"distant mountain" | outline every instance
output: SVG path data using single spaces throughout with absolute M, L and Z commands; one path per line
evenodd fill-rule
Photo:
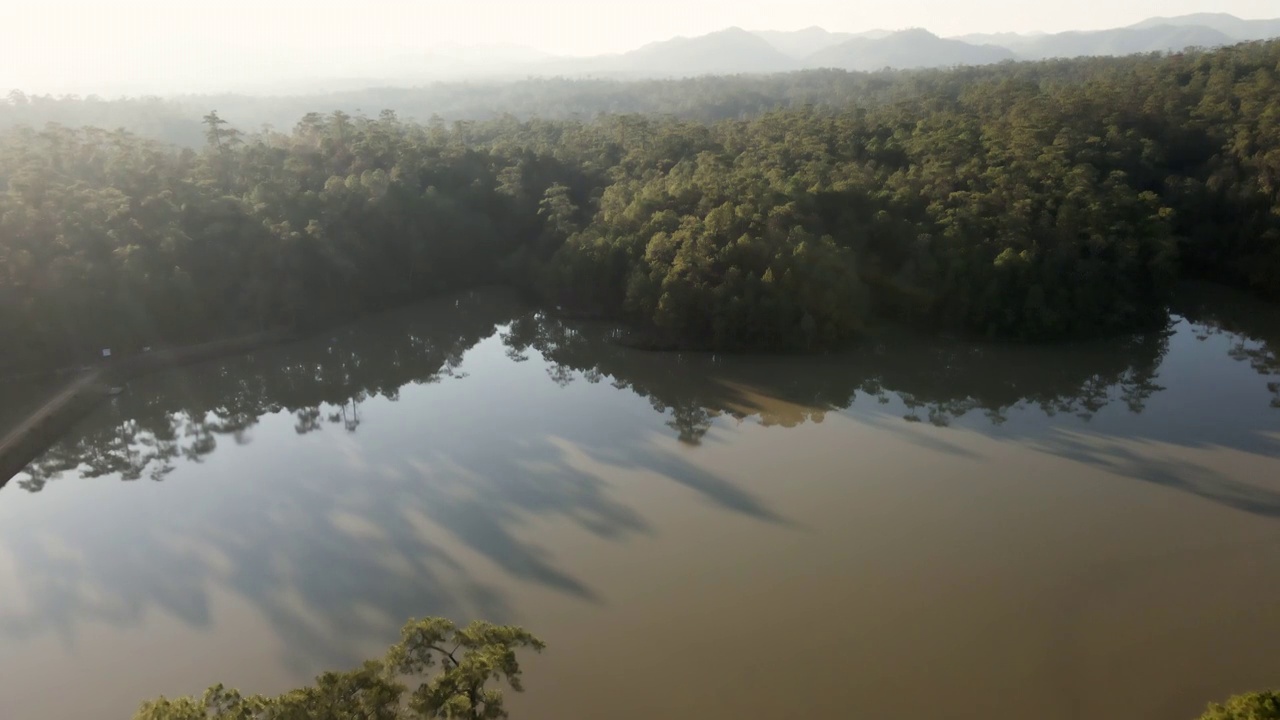
M 1245 20 L 1226 13 L 1201 13 L 1174 17 L 1159 17 L 1148 19 L 1130 27 L 1138 29 L 1166 26 L 1196 26 L 1213 29 L 1239 41 L 1263 40 L 1280 37 L 1280 19 L 1258 20 Z
M 1236 39 L 1218 30 L 1202 26 L 1184 26 L 1159 25 L 1145 28 L 1127 28 L 1089 32 L 1067 32 L 1044 36 L 1016 49 L 1020 58 L 1031 59 L 1064 58 L 1084 56 L 1115 56 L 1155 52 L 1178 51 L 1191 47 L 1213 47 L 1234 44 Z
M 1149 19 L 1129 28 L 1052 34 L 980 33 L 944 38 L 922 29 L 900 31 L 832 32 L 816 26 L 794 31 L 747 31 L 736 27 L 696 37 L 682 37 L 649 44 L 630 52 L 590 57 L 555 57 L 518 45 L 451 47 L 363 54 L 336 62 L 262 63 L 276 71 L 239 80 L 234 89 L 254 94 L 299 94 L 378 87 L 406 87 L 448 80 L 501 81 L 532 77 L 596 78 L 622 80 L 740 74 L 764 74 L 821 68 L 867 71 L 984 65 L 1005 61 L 1177 51 L 1193 46 L 1212 47 L 1280 36 L 1280 20 L 1243 20 L 1224 13 Z M 226 90 L 194 77 L 170 81 L 188 92 Z M 116 91 L 155 95 L 173 90 L 146 86 Z
M 751 33 L 762 39 L 787 56 L 797 59 L 807 57 L 820 50 L 857 38 L 883 38 L 893 33 L 889 30 L 874 30 L 857 33 L 840 33 L 830 32 L 820 27 L 814 26 L 796 31 L 755 31 Z
M 1022 34 L 1011 32 L 1001 33 L 976 33 L 952 37 L 948 39 L 961 41 L 973 45 L 993 45 L 1010 49 L 1015 51 L 1022 46 L 1029 45 L 1047 34 L 1045 33 L 1034 33 Z
M 624 80 L 731 74 L 764 74 L 822 67 L 862 70 L 928 68 L 1062 57 L 1122 55 L 1218 46 L 1280 37 L 1280 19 L 1244 19 L 1224 13 L 1202 13 L 1172 17 L 1153 17 L 1126 28 L 1058 33 L 978 33 L 942 38 L 924 30 L 833 32 L 816 26 L 794 31 L 728 29 L 705 35 L 651 43 L 630 52 L 589 57 L 556 56 L 518 45 L 446 46 L 427 43 L 337 53 L 315 48 L 285 51 L 282 47 L 240 47 L 232 36 L 185 48 L 182 63 L 169 62 L 158 44 L 138 43 L 108 63 L 87 65 L 68 75 L 58 62 L 0 62 L 0 97 L 15 87 L 31 93 L 133 95 L 239 92 L 259 94 L 300 94 L 372 87 L 408 87 L 432 82 L 469 80 L 504 81 L 535 77 L 594 78 Z
M 804 60 L 804 66 L 811 68 L 836 68 L 849 70 L 872 71 L 888 67 L 907 69 L 916 68 L 991 64 L 1016 58 L 1014 52 L 1006 48 L 987 45 L 974 45 L 958 40 L 941 38 L 925 30 L 915 29 L 895 33 L 880 39 L 856 38 L 815 53 Z
M 744 30 L 736 27 L 693 38 L 680 38 L 651 44 L 605 61 L 603 65 L 616 72 L 654 76 L 694 76 L 712 74 L 769 73 L 796 69 L 796 62 L 765 40 Z

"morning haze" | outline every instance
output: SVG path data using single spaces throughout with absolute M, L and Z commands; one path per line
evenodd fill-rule
M 229 1 L 212 8 L 189 0 L 162 3 L 148 0 L 113 2 L 55 0 L 10 8 L 0 29 L 0 92 L 18 88 L 29 94 L 62 93 L 113 95 L 146 93 L 271 92 L 324 89 L 327 83 L 411 83 L 445 79 L 539 75 L 621 73 L 661 74 L 671 69 L 661 64 L 651 67 L 600 59 L 577 63 L 563 60 L 631 52 L 651 43 L 739 28 L 754 31 L 798 31 L 817 27 L 841 37 L 923 28 L 942 38 L 973 34 L 1057 32 L 1125 28 L 1156 16 L 1173 17 L 1196 13 L 1228 13 L 1247 20 L 1275 15 L 1274 4 L 1263 0 L 1200 0 L 1046 3 L 1035 0 L 1004 0 L 958 3 L 946 0 L 862 3 L 803 1 L 790 3 L 658 0 L 637 6 L 579 0 L 446 2 L 395 0 L 370 0 L 354 16 L 351 5 L 325 0 L 310 3 Z M 986 62 L 1009 54 L 967 53 L 951 49 L 936 53 L 938 63 Z M 860 69 L 902 57 L 899 50 L 872 50 L 865 60 L 846 65 Z M 1033 59 L 1047 52 L 1092 53 L 1097 47 L 1060 44 L 1026 55 Z M 740 71 L 781 70 L 803 65 L 758 60 L 741 67 Z M 1102 50 L 1121 53 L 1144 44 L 1102 41 Z M 782 40 L 783 54 L 792 55 L 806 43 Z M 1188 34 L 1188 40 L 1212 44 L 1216 37 Z M 1020 37 L 1003 40 L 1016 56 Z M 718 66 L 695 69 L 718 73 Z
M 371 720 L 864 720 L 1280 720 L 1280 67 L 1280 7 L 1269 1 L 600 2 L 86 2 L 7 8 L 0 29 L 0 720 Z

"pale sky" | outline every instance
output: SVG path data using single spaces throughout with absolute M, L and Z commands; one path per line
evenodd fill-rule
M 33 92 L 106 92 L 139 84 L 165 85 L 196 77 L 251 78 L 260 74 L 359 75 L 397 55 L 428 52 L 450 46 L 520 44 L 555 54 L 584 55 L 626 51 L 655 40 L 702 34 L 729 27 L 789 30 L 818 25 L 834 32 L 922 27 L 944 36 L 973 32 L 1085 30 L 1124 26 L 1152 16 L 1224 11 L 1245 18 L 1280 17 L 1280 0 L 773 0 L 458 0 L 167 0 L 0 0 L 0 92 L 16 87 Z

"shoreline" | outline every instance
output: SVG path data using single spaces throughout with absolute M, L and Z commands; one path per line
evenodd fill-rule
M 119 359 L 99 366 L 77 371 L 55 371 L 54 375 L 78 373 L 74 379 L 62 385 L 0 439 L 0 488 L 6 487 L 7 483 L 111 394 L 112 389 L 127 380 L 158 371 L 232 355 L 242 354 L 264 347 L 298 339 L 300 334 L 289 329 L 257 333 L 192 345 L 161 349 L 151 352 Z

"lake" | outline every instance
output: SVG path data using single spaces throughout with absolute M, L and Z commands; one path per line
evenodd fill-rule
M 844 353 L 807 357 L 645 353 L 619 346 L 608 327 L 554 320 L 496 292 L 471 293 L 390 313 L 301 343 L 135 380 L 0 491 L 0 718 L 128 718 L 144 697 L 197 693 L 217 681 L 251 692 L 276 692 L 382 652 L 411 615 L 519 623 L 548 641 L 548 651 L 527 661 L 526 692 L 510 704 L 515 720 L 815 718 L 1191 719 L 1211 700 L 1280 683 L 1280 311 L 1212 288 L 1193 288 L 1163 330 L 1073 346 L 1029 347 L 939 339 L 883 327 Z

